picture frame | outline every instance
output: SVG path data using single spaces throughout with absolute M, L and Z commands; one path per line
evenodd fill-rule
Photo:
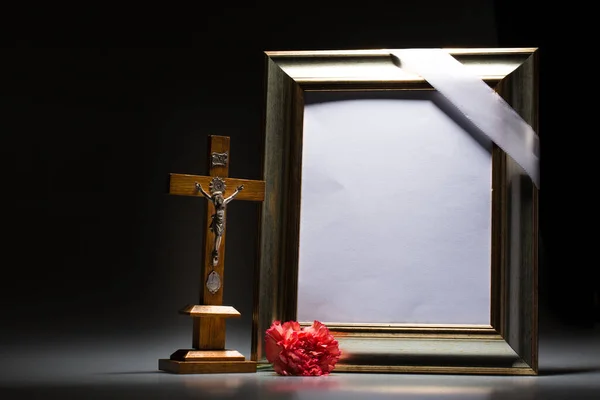
M 488 281 L 479 280 L 475 286 L 488 293 L 489 323 L 467 323 L 391 321 L 371 323 L 368 315 L 358 315 L 359 322 L 324 321 L 340 345 L 342 357 L 336 367 L 337 372 L 436 373 L 519 375 L 536 375 L 538 371 L 538 291 L 538 189 L 517 163 L 493 142 L 490 148 L 489 207 L 489 265 L 485 265 Z M 313 93 L 333 94 L 388 93 L 412 94 L 436 92 L 421 76 L 401 70 L 391 55 L 395 50 L 376 50 L 292 51 L 265 51 L 265 83 L 263 179 L 266 183 L 266 193 L 260 216 L 260 240 L 256 279 L 251 358 L 261 366 L 269 363 L 265 358 L 264 333 L 274 321 L 298 320 L 299 268 L 301 227 L 304 129 L 307 97 Z M 489 48 L 485 49 L 443 49 L 492 88 L 537 132 L 538 126 L 538 50 L 534 48 Z M 356 191 L 368 191 L 368 185 L 358 182 Z M 382 287 L 388 285 L 385 274 L 380 277 Z M 353 271 L 343 270 L 346 277 L 356 276 Z M 436 288 L 438 296 L 450 288 Z M 364 290 L 359 281 L 356 291 Z

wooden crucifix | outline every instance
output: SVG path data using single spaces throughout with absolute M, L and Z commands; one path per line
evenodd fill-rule
M 169 359 L 159 359 L 159 369 L 167 372 L 178 373 L 229 373 L 256 372 L 256 362 L 247 360 L 239 351 L 225 349 L 226 317 L 240 317 L 240 313 L 232 307 L 223 305 L 223 287 L 226 223 L 226 207 L 233 201 L 264 201 L 265 181 L 228 178 L 230 145 L 230 137 L 210 135 L 208 145 L 208 176 L 202 176 L 171 173 L 170 177 L 169 194 L 200 197 L 207 205 L 206 210 L 207 222 L 202 255 L 203 265 L 201 276 L 200 305 L 187 305 L 179 312 L 193 317 L 193 332 L 192 349 L 181 349 L 174 352 Z

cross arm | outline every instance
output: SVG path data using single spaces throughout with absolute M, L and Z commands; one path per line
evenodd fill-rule
M 169 194 L 175 195 L 192 196 L 203 196 L 196 188 L 195 183 L 198 182 L 206 190 L 208 190 L 210 182 L 213 177 L 209 176 L 204 176 L 170 173 Z M 244 189 L 236 196 L 236 200 L 260 201 L 264 201 L 265 182 L 261 180 L 253 180 L 230 178 L 223 178 L 226 183 L 226 187 L 225 196 L 232 193 L 239 185 L 244 185 Z

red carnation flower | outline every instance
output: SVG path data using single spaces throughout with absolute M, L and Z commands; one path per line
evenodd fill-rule
M 314 321 L 312 325 L 301 329 L 299 323 L 295 321 L 284 322 L 275 321 L 266 332 L 265 339 L 267 360 L 272 364 L 275 371 L 281 375 L 293 375 L 316 376 L 327 375 L 333 370 L 341 355 L 338 343 L 330 333 L 327 327 L 319 321 Z

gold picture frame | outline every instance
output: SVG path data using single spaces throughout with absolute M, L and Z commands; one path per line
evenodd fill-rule
M 337 372 L 445 373 L 515 375 L 536 375 L 538 370 L 537 282 L 538 278 L 538 190 L 516 162 L 495 145 L 492 151 L 491 203 L 490 324 L 475 325 L 421 324 L 368 324 L 336 323 L 328 326 L 339 342 L 345 356 L 336 367 Z M 395 50 L 300 51 L 265 51 L 266 70 L 263 178 L 266 183 L 266 193 L 261 212 L 259 259 L 256 280 L 252 346 L 252 359 L 265 366 L 264 333 L 274 320 L 296 320 L 297 303 L 304 99 L 305 91 L 349 91 L 434 90 L 422 77 L 400 71 L 391 55 Z M 536 48 L 500 48 L 496 49 L 444 49 L 496 91 L 536 132 L 538 128 L 538 56 Z

